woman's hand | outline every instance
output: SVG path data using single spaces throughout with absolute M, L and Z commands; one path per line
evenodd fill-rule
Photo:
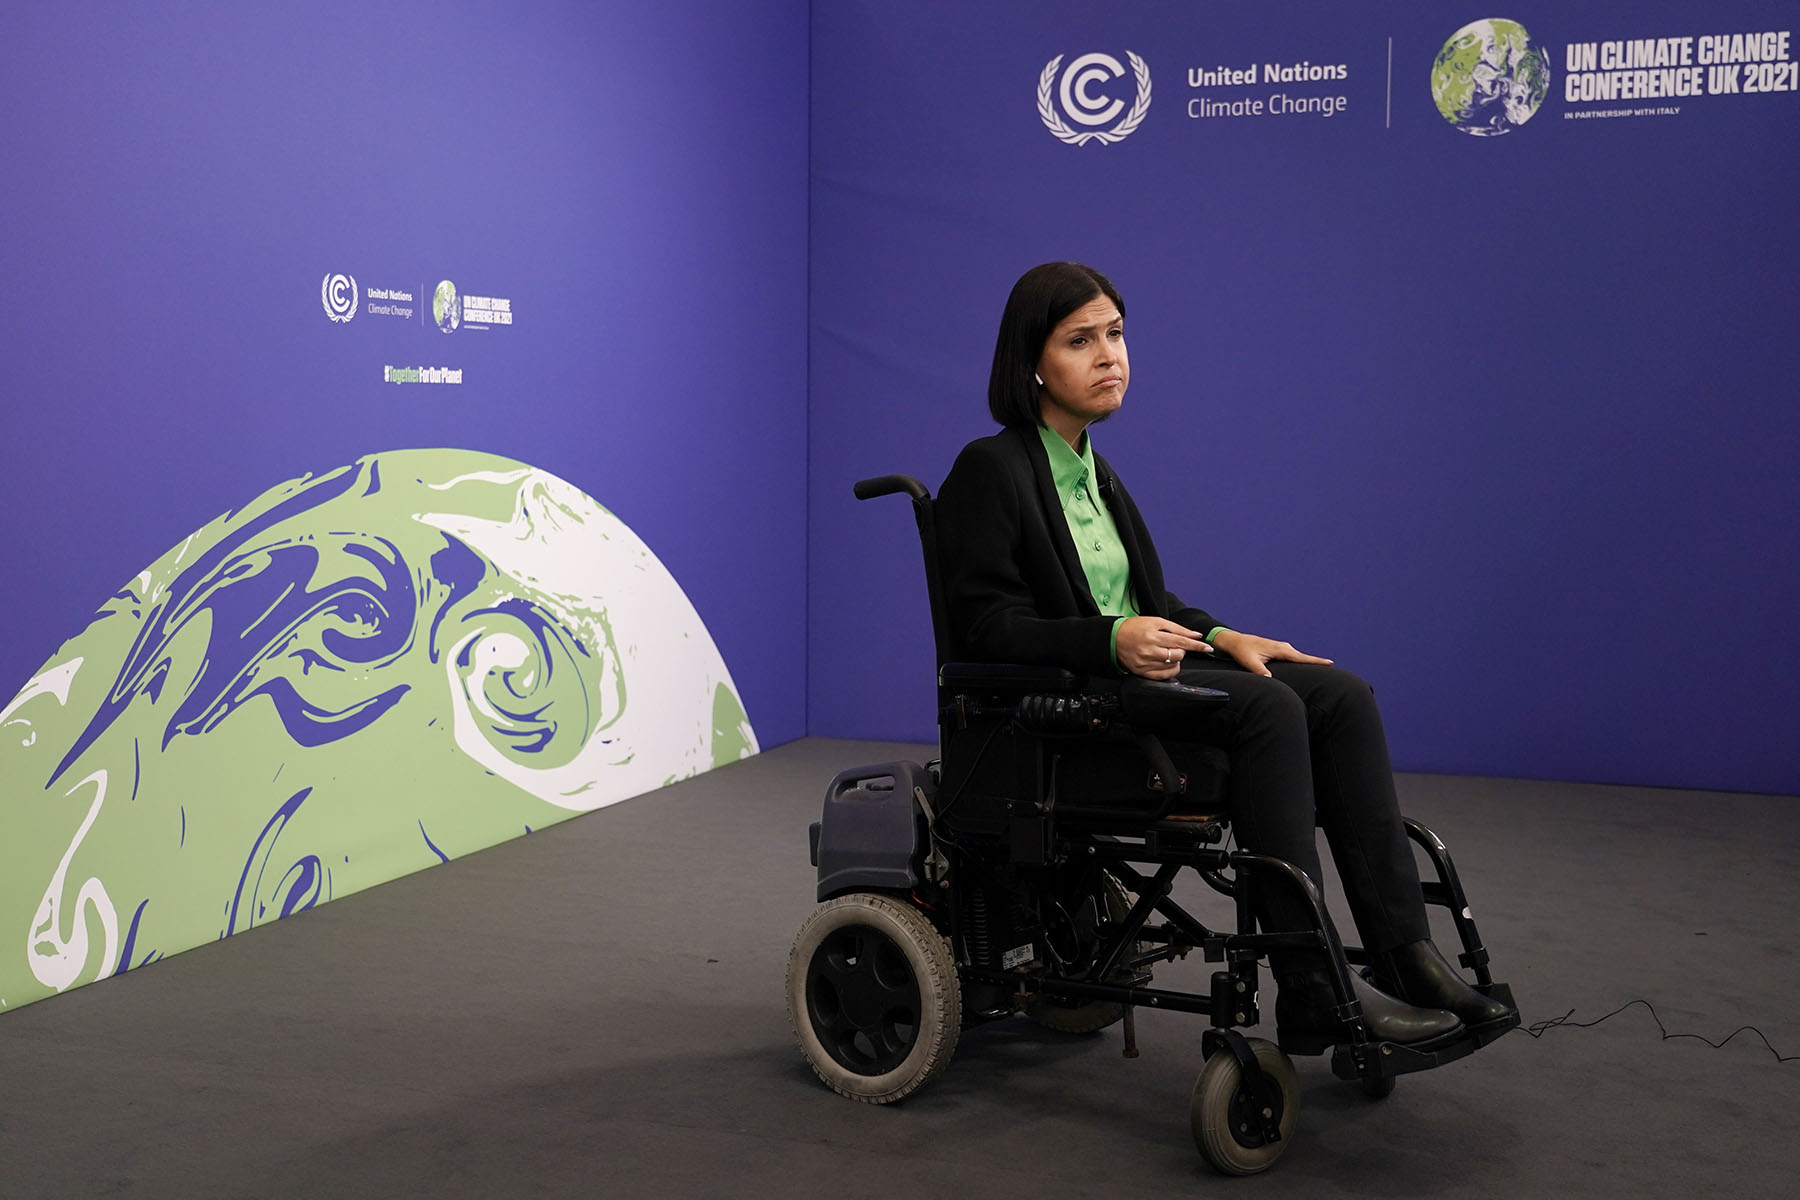
M 1134 674 L 1156 680 L 1175 679 L 1178 675 L 1183 658 L 1190 652 L 1209 654 L 1213 651 L 1199 633 L 1164 618 L 1139 616 L 1128 618 L 1119 626 L 1116 642 L 1117 657 L 1120 667 Z
M 1247 670 L 1266 677 L 1272 674 L 1266 664 L 1271 661 L 1287 661 L 1325 665 L 1332 665 L 1332 660 L 1300 653 L 1289 643 L 1229 630 L 1218 632 L 1214 640 L 1214 646 L 1228 655 Z

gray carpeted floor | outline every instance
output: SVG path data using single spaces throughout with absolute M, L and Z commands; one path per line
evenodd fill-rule
M 1123 1060 L 1118 1033 L 1059 1038 L 1016 1019 L 966 1033 L 945 1076 L 904 1104 L 876 1109 L 842 1100 L 817 1083 L 791 1043 L 781 988 L 788 944 L 813 903 L 805 836 L 831 774 L 846 765 L 929 754 L 921 747 L 808 741 L 0 1018 L 0 1197 L 642 1196 L 927 1197 L 987 1194 L 1515 1197 L 1779 1196 L 1800 1191 L 1800 1061 L 1780 1063 L 1749 1033 L 1716 1050 L 1694 1039 L 1664 1041 L 1641 1006 L 1592 1028 L 1513 1034 L 1461 1064 L 1406 1078 L 1381 1102 L 1331 1078 L 1323 1059 L 1299 1059 L 1304 1106 L 1292 1149 L 1269 1175 L 1234 1182 L 1211 1174 L 1186 1128 L 1203 1018 L 1145 1012 L 1138 1023 L 1143 1058 Z M 1670 1031 L 1720 1038 L 1749 1022 L 1785 1054 L 1799 1055 L 1800 799 L 1405 775 L 1404 805 L 1450 842 L 1502 978 L 1513 984 L 1527 1020 L 1596 1018 L 1635 998 L 1651 1000 Z M 1199 984 L 1207 967 L 1197 961 L 1163 969 L 1158 982 Z M 1223 921 L 1220 902 L 1198 892 L 1196 910 Z

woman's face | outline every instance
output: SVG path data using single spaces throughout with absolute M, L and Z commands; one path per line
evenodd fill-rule
M 1121 315 L 1117 306 L 1102 293 L 1062 320 L 1052 331 L 1045 344 L 1036 369 L 1042 383 L 1039 412 L 1046 424 L 1072 442 L 1086 425 L 1106 418 L 1119 408 L 1129 382 L 1129 365 Z

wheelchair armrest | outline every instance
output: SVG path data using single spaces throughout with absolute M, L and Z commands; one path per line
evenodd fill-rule
M 939 669 L 939 685 L 956 691 L 1025 693 L 1032 692 L 1071 692 L 1079 689 L 1083 681 L 1081 676 L 1060 667 L 1016 664 L 966 663 L 945 663 Z

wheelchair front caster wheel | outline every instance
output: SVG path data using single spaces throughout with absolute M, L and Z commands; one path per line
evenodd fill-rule
M 1297 1119 L 1299 1103 L 1298 1082 L 1290 1060 L 1275 1044 L 1261 1038 L 1245 1039 L 1263 1076 L 1260 1088 L 1247 1087 L 1238 1059 L 1223 1047 L 1208 1058 L 1193 1091 L 1190 1114 L 1193 1136 L 1204 1159 L 1221 1173 L 1237 1176 L 1256 1174 L 1272 1166 L 1288 1148 Z M 1264 1133 L 1265 1123 L 1274 1122 L 1280 1138 L 1270 1139 Z
M 952 1056 L 961 1026 L 960 986 L 950 947 L 924 914 L 912 905 L 880 893 L 851 893 L 819 905 L 799 930 L 787 963 L 787 991 L 790 1022 L 801 1051 L 818 1077 L 839 1094 L 865 1103 L 884 1104 L 903 1099 L 938 1076 Z

